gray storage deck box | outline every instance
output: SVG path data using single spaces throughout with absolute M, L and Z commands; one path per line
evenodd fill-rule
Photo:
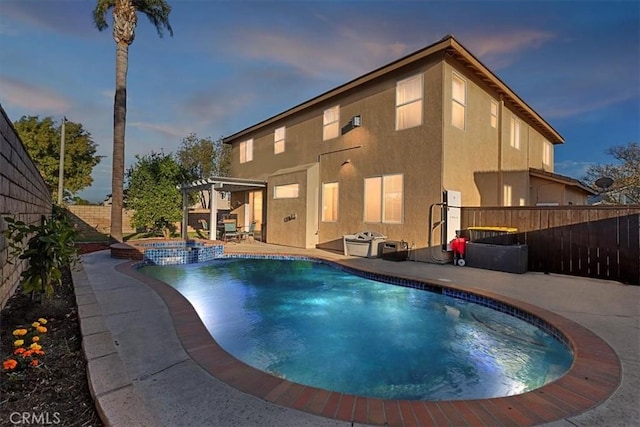
M 528 269 L 528 245 L 497 245 L 471 242 L 467 242 L 465 260 L 466 266 L 513 273 L 525 273 Z
M 347 256 L 354 256 L 374 258 L 378 257 L 378 248 L 383 241 L 387 237 L 377 232 L 364 231 L 351 235 L 343 235 L 344 255 Z

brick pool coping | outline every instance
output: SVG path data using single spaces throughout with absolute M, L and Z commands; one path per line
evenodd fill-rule
M 478 289 L 463 289 L 450 282 L 445 286 L 409 276 L 393 275 L 396 277 L 424 284 L 428 288 L 446 288 L 474 294 L 504 303 L 541 319 L 554 327 L 566 338 L 574 353 L 574 361 L 568 372 L 559 379 L 533 391 L 513 396 L 485 399 L 440 401 L 414 401 L 363 397 L 306 386 L 273 376 L 243 363 L 222 349 L 209 333 L 190 302 L 176 290 L 167 284 L 135 271 L 135 260 L 117 265 L 116 270 L 146 284 L 162 298 L 169 310 L 178 337 L 188 355 L 199 365 L 213 376 L 239 390 L 278 405 L 337 420 L 374 425 L 410 426 L 415 425 L 487 425 L 520 426 L 544 424 L 580 414 L 604 402 L 619 386 L 621 379 L 621 363 L 612 348 L 594 333 L 577 323 L 549 311 L 527 303 Z M 338 260 L 330 260 L 314 257 L 306 257 L 375 275 L 376 271 L 350 266 Z M 251 257 L 261 256 L 273 258 L 273 254 L 259 254 L 251 253 Z M 284 257 L 300 258 L 296 255 L 280 254 Z

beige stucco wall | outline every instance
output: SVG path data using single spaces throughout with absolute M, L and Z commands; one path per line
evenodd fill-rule
M 499 204 L 499 182 L 498 173 L 499 167 L 500 139 L 499 122 L 496 128 L 491 127 L 490 119 L 491 100 L 497 100 L 488 90 L 485 85 L 478 81 L 471 75 L 460 70 L 456 70 L 451 63 L 445 63 L 443 67 L 443 128 L 445 144 L 443 148 L 444 154 L 443 177 L 444 187 L 449 190 L 460 191 L 462 196 L 462 204 L 471 206 L 494 205 Z M 452 82 L 454 72 L 465 80 L 467 89 L 466 124 L 465 129 L 461 129 L 451 124 L 452 118 L 451 106 L 452 102 Z
M 553 146 L 550 147 L 550 160 L 548 164 L 543 162 L 545 138 L 522 117 L 511 110 L 509 106 L 502 103 L 492 89 L 474 75 L 457 66 L 454 61 L 450 60 L 443 65 L 443 113 L 444 153 L 443 180 L 445 189 L 460 191 L 462 195 L 462 205 L 467 206 L 494 206 L 507 205 L 516 206 L 533 204 L 530 198 L 529 168 L 542 169 L 553 172 Z M 454 73 L 465 80 L 467 89 L 466 120 L 465 130 L 451 125 L 452 82 Z M 520 122 L 520 149 L 511 146 L 511 121 L 512 117 Z M 494 129 L 491 125 L 491 100 L 498 103 L 498 124 Z M 505 186 L 511 186 L 511 199 L 506 201 Z
M 505 185 L 511 186 L 511 204 L 516 206 L 530 202 L 529 167 L 542 168 L 542 136 L 521 117 L 520 150 L 510 147 L 510 118 L 516 114 L 507 106 L 501 107 L 502 117 L 496 129 L 490 126 L 491 99 L 499 100 L 497 94 L 484 82 L 451 59 L 435 54 L 417 63 L 396 69 L 352 90 L 345 91 L 337 97 L 326 99 L 303 111 L 286 116 L 233 141 L 232 176 L 268 180 L 268 225 L 267 242 L 304 247 L 314 240 L 322 247 L 341 250 L 343 235 L 365 230 L 381 232 L 391 240 L 404 240 L 417 249 L 418 260 L 428 260 L 438 256 L 441 229 L 438 225 L 443 190 L 454 190 L 462 192 L 462 205 L 494 206 L 502 203 Z M 401 173 L 404 181 L 403 221 L 399 224 L 364 223 L 364 182 L 366 178 Z M 422 73 L 424 82 L 423 121 L 422 126 L 396 131 L 395 101 L 397 81 Z M 463 130 L 451 126 L 451 84 L 454 67 L 467 82 L 467 127 Z M 340 105 L 340 127 L 347 125 L 353 116 L 360 115 L 363 124 L 329 141 L 322 141 L 322 111 L 336 105 Z M 339 182 L 338 220 L 334 222 L 319 222 L 323 183 Z M 273 200 L 273 186 L 291 182 L 300 182 L 300 197 L 295 200 Z M 239 142 L 253 137 L 253 161 L 239 164 Z M 318 165 L 317 183 L 305 172 L 281 174 L 275 172 L 313 163 Z M 285 153 L 273 154 L 274 130 L 286 126 Z M 297 219 L 284 223 L 283 218 L 297 212 Z M 436 251 L 424 251 L 427 246 L 436 247 Z
M 531 177 L 530 195 L 531 205 L 546 204 L 569 205 L 585 205 L 587 197 L 585 192 L 575 187 L 565 185 L 564 183 L 552 181 L 535 177 Z
M 268 200 L 267 219 L 267 242 L 290 246 L 306 248 L 312 248 L 316 246 L 317 214 L 317 201 L 312 200 L 317 196 L 318 170 L 318 165 L 309 165 L 311 166 L 288 170 L 272 175 L 268 179 L 268 187 L 267 196 Z M 284 198 L 274 199 L 274 187 L 291 184 L 299 183 L 299 193 L 297 198 Z
M 267 241 L 287 245 L 300 246 L 316 239 L 318 244 L 325 247 L 341 248 L 343 235 L 365 230 L 377 231 L 395 240 L 405 240 L 423 246 L 427 244 L 428 230 L 427 220 L 430 204 L 441 202 L 442 112 L 442 74 L 441 65 L 436 58 L 422 64 L 419 69 L 400 70 L 382 80 L 335 100 L 325 102 L 314 110 L 261 130 L 242 139 L 253 138 L 253 161 L 239 164 L 239 143 L 233 143 L 234 161 L 231 168 L 233 176 L 268 180 L 269 191 L 268 226 Z M 364 223 L 364 178 L 402 172 L 404 180 L 404 218 L 401 224 Z M 395 94 L 397 81 L 423 72 L 425 93 L 422 126 L 399 131 L 395 131 Z M 318 164 L 318 185 L 305 181 L 299 181 L 301 194 L 298 200 L 273 200 L 272 186 L 291 181 L 291 176 L 272 176 L 276 171 L 314 162 Z M 328 141 L 322 141 L 322 111 L 335 105 L 340 105 L 340 125 L 345 127 L 355 114 L 362 117 L 362 126 Z M 319 222 L 322 183 L 339 182 L 339 218 L 337 222 Z M 273 132 L 279 126 L 286 126 L 286 140 L 285 153 L 273 154 Z M 305 210 L 299 203 L 303 198 L 317 203 Z M 283 218 L 294 212 L 298 213 L 297 220 L 284 223 Z M 305 230 L 297 230 L 298 224 L 302 224 L 301 211 L 305 216 Z M 299 231 L 305 237 L 295 238 Z M 309 238 L 310 230 L 315 234 Z

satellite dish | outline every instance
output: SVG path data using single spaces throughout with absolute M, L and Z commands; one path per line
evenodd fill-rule
M 612 178 L 608 177 L 600 177 L 602 178 L 598 178 L 595 182 L 595 185 L 604 190 L 605 189 L 609 188 L 613 183 L 614 182 Z

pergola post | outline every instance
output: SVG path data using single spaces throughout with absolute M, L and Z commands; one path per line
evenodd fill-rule
M 210 223 L 209 232 L 209 240 L 216 240 L 217 238 L 216 234 L 217 230 L 217 194 L 213 182 L 210 187 L 210 195 L 209 200 L 210 210 L 210 214 L 209 225 Z
M 187 188 L 182 190 L 183 202 L 182 228 L 181 233 L 184 240 L 188 240 L 188 231 L 187 233 L 188 225 L 188 216 L 189 214 L 188 209 L 189 209 L 188 202 L 188 192 Z

